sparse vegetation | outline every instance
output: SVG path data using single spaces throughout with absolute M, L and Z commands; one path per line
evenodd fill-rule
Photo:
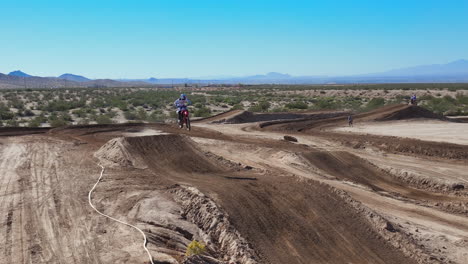
M 206 246 L 202 243 L 197 241 L 198 240 L 193 240 L 187 247 L 186 252 L 186 256 L 199 255 L 203 254 L 206 250 Z
M 437 113 L 447 115 L 468 115 L 468 84 L 358 84 L 354 85 L 271 85 L 215 86 L 196 88 L 184 88 L 183 92 L 187 94 L 193 105 L 188 107 L 194 117 L 205 117 L 232 109 L 238 109 L 256 112 L 277 112 L 319 110 L 350 110 L 358 112 L 371 110 L 389 104 L 407 103 L 412 93 L 417 93 L 419 105 Z M 116 88 L 36 89 L 1 90 L 0 95 L 0 122 L 2 126 L 59 126 L 69 124 L 78 124 L 97 123 L 101 124 L 129 122 L 160 122 L 176 118 L 175 110 L 173 103 L 182 92 L 181 87 L 176 89 L 158 88 Z

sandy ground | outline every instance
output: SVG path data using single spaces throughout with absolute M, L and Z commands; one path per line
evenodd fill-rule
M 406 120 L 402 121 L 362 123 L 357 123 L 352 127 L 345 126 L 336 128 L 335 131 L 349 132 L 365 134 L 370 134 L 413 138 L 423 140 L 448 142 L 458 144 L 468 145 L 468 123 L 455 123 L 430 120 L 419 121 L 413 120 Z

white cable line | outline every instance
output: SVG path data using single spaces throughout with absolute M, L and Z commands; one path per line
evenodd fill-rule
M 147 247 L 146 248 L 147 242 L 147 238 L 145 234 L 142 230 L 135 226 L 124 222 L 115 218 L 112 217 L 101 212 L 92 204 L 91 199 L 91 194 L 98 184 L 103 176 L 104 170 L 105 169 L 102 165 L 98 164 L 102 169 L 100 175 L 99 179 L 97 181 L 89 192 L 88 196 L 88 200 L 91 207 L 99 214 L 110 219 L 133 228 L 137 230 L 141 233 L 144 238 L 144 241 L 143 246 L 147 253 L 150 260 L 151 264 L 154 264 L 152 257 Z

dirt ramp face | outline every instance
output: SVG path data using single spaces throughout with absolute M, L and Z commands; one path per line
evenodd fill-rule
M 258 176 L 258 181 L 239 181 L 209 186 L 217 194 L 222 206 L 229 214 L 234 225 L 253 246 L 259 253 L 264 263 L 287 263 L 291 264 L 314 263 L 416 263 L 402 254 L 402 253 L 385 241 L 365 217 L 350 206 L 328 186 L 311 181 L 299 181 L 293 177 L 283 176 L 277 178 L 270 175 Z
M 150 167 L 154 169 L 159 169 L 163 171 L 200 173 L 221 171 L 222 169 L 210 162 L 203 153 L 196 149 L 195 143 L 187 137 L 179 135 L 161 135 L 137 137 L 122 137 L 113 139 L 109 141 L 98 150 L 95 155 L 100 161 L 102 165 L 112 167 L 130 167 L 142 169 Z
M 313 115 L 306 118 L 291 120 L 280 120 L 268 122 L 260 124 L 260 128 L 277 131 L 292 131 L 307 132 L 311 130 L 319 130 L 336 126 L 347 124 L 347 117 L 352 113 L 346 112 L 337 112 L 335 113 L 325 113 Z M 362 122 L 385 121 L 400 120 L 422 118 L 450 121 L 449 119 L 418 106 L 414 106 L 399 104 L 395 105 L 389 105 L 367 112 L 353 115 L 355 122 Z
M 420 118 L 436 119 L 441 120 L 447 121 L 451 121 L 451 120 L 444 117 L 445 116 L 440 115 L 418 106 L 407 106 L 402 109 L 386 114 L 380 117 L 375 118 L 376 121 L 383 121 L 400 120 Z

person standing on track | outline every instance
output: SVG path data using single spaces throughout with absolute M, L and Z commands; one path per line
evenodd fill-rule
M 175 107 L 177 107 L 177 111 L 176 112 L 178 116 L 178 121 L 179 125 L 181 124 L 182 120 L 182 112 L 183 110 L 187 110 L 187 106 L 190 105 L 191 105 L 191 101 L 187 98 L 185 94 L 181 94 L 179 98 L 174 102 Z
M 353 117 L 354 116 L 350 115 L 348 117 L 348 124 L 351 128 L 353 125 Z

